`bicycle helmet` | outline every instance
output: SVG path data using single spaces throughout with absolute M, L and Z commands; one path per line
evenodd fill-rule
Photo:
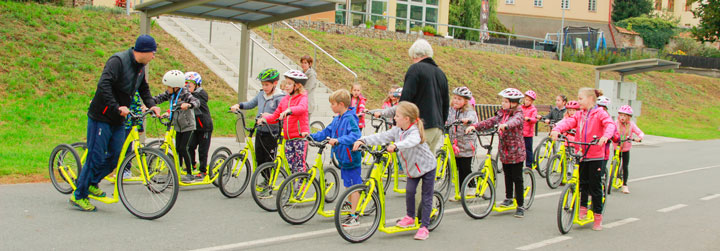
M 508 88 L 506 89 L 497 94 L 500 96 L 511 100 L 518 100 L 524 97 L 523 93 L 520 91 L 514 88 Z
M 607 97 L 605 96 L 601 96 L 597 98 L 597 105 L 606 107 L 606 108 L 611 104 L 611 100 Z
M 393 92 L 392 96 L 397 98 L 401 97 L 401 96 L 403 89 L 404 88 L 398 88 Z
M 287 78 L 289 78 L 293 80 L 294 82 L 302 84 L 304 86 L 308 79 L 308 77 L 302 72 L 298 70 L 290 70 L 282 74 Z
M 167 72 L 166 72 L 163 77 L 162 82 L 164 85 L 171 87 L 176 87 L 180 88 L 185 86 L 185 78 L 183 72 L 182 72 L 178 70 L 172 70 Z
M 580 107 L 579 108 L 579 104 L 578 102 L 573 100 L 574 101 L 571 101 L 567 102 L 566 107 L 568 109 L 579 109 Z
M 453 90 L 453 94 L 456 95 L 469 99 L 473 98 L 472 97 L 472 92 L 466 87 L 458 87 Z
M 279 79 L 279 72 L 276 70 L 272 68 L 267 68 L 263 70 L 262 70 L 257 77 L 257 81 L 258 80 L 262 82 L 273 82 Z
M 620 107 L 618 113 L 625 114 L 631 116 L 633 115 L 633 111 L 631 106 L 627 105 L 624 105 Z
M 196 72 L 186 72 L 185 75 L 185 81 L 190 81 L 194 82 L 197 86 L 201 86 L 202 82 L 202 79 L 200 74 Z
M 525 95 L 533 99 L 534 100 L 536 100 L 536 96 L 537 97 L 535 92 L 531 90 L 529 90 L 525 92 Z

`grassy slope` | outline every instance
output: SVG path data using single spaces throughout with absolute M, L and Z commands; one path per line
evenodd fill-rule
M 0 176 L 11 174 L 42 174 L 46 173 L 48 155 L 56 144 L 84 141 L 85 137 L 88 105 L 94 94 L 97 82 L 105 62 L 114 53 L 132 47 L 139 30 L 138 19 L 121 15 L 42 5 L 0 1 L 0 64 L 0 140 L 3 144 L 3 149 L 0 153 Z M 204 86 L 211 97 L 210 106 L 215 122 L 214 136 L 225 136 L 234 135 L 234 118 L 224 112 L 236 99 L 235 92 L 210 71 L 178 42 L 157 26 L 153 26 L 152 33 L 159 45 L 155 60 L 150 63 L 149 79 L 153 95 L 159 93 L 162 87 L 160 81 L 166 70 L 198 71 L 203 77 Z M 163 133 L 163 129 L 156 121 L 147 121 L 151 135 Z M 168 108 L 167 104 L 162 104 L 163 110 Z
M 448 76 L 451 88 L 462 86 L 470 87 L 479 103 L 498 103 L 497 93 L 508 86 L 523 90 L 532 89 L 539 94 L 538 104 L 552 104 L 556 94 L 564 94 L 574 100 L 580 87 L 594 85 L 594 73 L 593 66 L 581 64 L 459 49 L 448 47 L 434 46 L 435 60 Z M 630 81 L 636 81 L 639 87 L 638 99 L 643 101 L 642 115 L 639 119 L 639 126 L 648 134 L 690 139 L 707 139 L 720 138 L 720 79 L 710 78 L 693 75 L 662 72 L 651 72 L 628 77 Z M 404 74 L 411 63 L 406 52 L 412 43 L 333 34 L 310 30 L 301 30 L 304 34 L 331 53 L 359 75 L 359 82 L 364 85 L 364 94 L 369 100 L 369 108 L 378 107 L 389 86 L 402 83 Z M 332 89 L 349 88 L 353 77 L 326 56 L 319 54 L 319 61 L 316 68 L 320 79 Z M 276 46 L 292 58 L 299 58 L 305 54 L 313 55 L 313 48 L 290 30 L 276 28 L 274 39 Z M 269 40 L 269 27 L 260 27 L 258 33 Z M 604 78 L 619 79 L 619 75 L 603 74 Z

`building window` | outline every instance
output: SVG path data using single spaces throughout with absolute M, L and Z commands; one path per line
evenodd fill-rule
M 561 7 L 562 9 L 566 9 L 566 10 L 570 9 L 570 0 L 561 0 Z
M 543 7 L 543 0 L 534 0 L 534 6 L 537 7 Z
M 396 7 L 396 15 L 397 17 L 395 29 L 398 31 L 407 31 L 414 27 L 433 26 L 437 31 L 438 25 L 437 23 L 439 19 L 438 4 L 439 0 L 398 0 Z
M 589 3 L 588 10 L 592 12 L 596 12 L 597 9 L 596 8 L 597 0 L 589 0 Z
M 384 1 L 373 0 L 371 4 L 371 14 L 375 15 L 371 15 L 370 19 L 374 22 L 378 20 L 379 19 L 383 19 L 383 17 L 377 15 L 386 15 L 387 9 L 387 3 L 388 2 Z
M 667 6 L 668 12 L 674 12 L 674 0 L 668 0 L 668 8 Z
M 505 3 L 511 5 L 509 4 L 514 5 L 515 4 L 515 0 L 505 0 Z
M 345 24 L 346 18 L 346 9 L 345 4 L 337 4 L 336 6 L 335 19 L 335 23 L 338 24 Z
M 662 10 L 662 0 L 655 0 L 655 10 Z

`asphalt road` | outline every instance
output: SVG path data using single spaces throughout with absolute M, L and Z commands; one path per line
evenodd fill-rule
M 634 147 L 631 155 L 630 186 L 631 194 L 614 193 L 608 197 L 604 214 L 605 229 L 599 232 L 591 230 L 591 224 L 582 227 L 575 225 L 569 234 L 563 236 L 557 229 L 556 214 L 559 189 L 550 190 L 539 176 L 535 202 L 523 219 L 514 218 L 511 211 L 500 213 L 494 212 L 483 220 L 474 220 L 466 215 L 459 202 L 448 202 L 442 223 L 426 241 L 413 241 L 414 231 L 389 235 L 379 231 L 365 243 L 351 245 L 337 234 L 332 219 L 316 216 L 305 225 L 293 226 L 286 223 L 274 212 L 266 212 L 258 207 L 247 192 L 235 199 L 227 199 L 212 185 L 197 187 L 182 187 L 176 205 L 165 217 L 152 221 L 141 220 L 131 215 L 120 203 L 111 205 L 95 202 L 98 212 L 80 212 L 68 204 L 69 196 L 58 193 L 50 183 L 6 185 L 0 186 L 0 250 L 177 250 L 202 249 L 206 250 L 239 249 L 280 250 L 373 250 L 391 248 L 426 250 L 444 248 L 455 250 L 566 250 L 570 249 L 659 250 L 717 250 L 720 243 L 720 221 L 713 216 L 720 204 L 720 187 L 717 182 L 720 172 L 717 156 L 720 152 L 720 140 L 647 144 Z M 404 212 L 404 195 L 388 192 L 388 219 L 403 217 Z M 110 183 L 103 183 L 103 190 L 112 191 Z M 500 182 L 498 194 L 504 195 L 504 186 Z

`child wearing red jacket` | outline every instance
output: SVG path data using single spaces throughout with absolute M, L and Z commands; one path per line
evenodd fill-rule
M 592 203 L 594 215 L 594 221 L 593 230 L 602 230 L 602 226 L 603 194 L 601 182 L 602 170 L 602 163 L 605 156 L 605 151 L 604 146 L 613 135 L 616 129 L 614 123 L 607 112 L 597 106 L 596 101 L 597 97 L 602 95 L 602 91 L 598 89 L 586 88 L 581 88 L 578 94 L 578 100 L 581 110 L 577 112 L 571 117 L 564 119 L 558 123 L 552 131 L 551 136 L 553 140 L 557 140 L 558 135 L 562 132 L 572 129 L 576 130 L 575 140 L 581 142 L 589 143 L 597 137 L 599 140 L 597 144 L 581 148 L 586 149 L 586 154 L 579 164 L 580 184 L 580 202 L 579 219 L 585 219 L 587 214 L 588 195 L 592 195 Z
M 308 102 L 307 95 L 304 89 L 304 85 L 308 78 L 300 71 L 294 69 L 284 73 L 285 83 L 291 85 L 290 93 L 281 100 L 275 112 L 264 116 L 257 121 L 258 125 L 263 123 L 274 124 L 279 120 L 283 120 L 283 133 L 286 140 L 285 147 L 286 157 L 293 173 L 307 171 L 304 164 L 307 147 L 307 141 L 303 140 L 302 133 L 309 133 Z
M 532 164 L 534 160 L 533 151 L 533 138 L 535 129 L 535 125 L 537 122 L 537 110 L 533 104 L 537 97 L 535 92 L 529 89 L 525 94 L 523 105 L 521 106 L 523 113 L 523 122 L 524 120 L 523 129 L 523 133 L 526 155 L 525 166 L 532 169 Z

